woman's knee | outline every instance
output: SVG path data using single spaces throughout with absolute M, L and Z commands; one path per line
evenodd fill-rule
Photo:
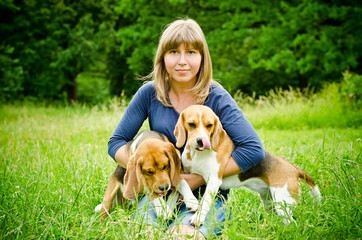
M 192 226 L 183 224 L 179 224 L 179 225 L 174 226 L 169 229 L 168 230 L 167 232 L 171 234 L 178 239 L 205 239 L 205 238 L 201 232 L 196 229 Z

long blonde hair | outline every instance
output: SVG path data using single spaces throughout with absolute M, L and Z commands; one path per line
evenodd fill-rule
M 180 19 L 169 24 L 163 32 L 159 42 L 157 52 L 154 61 L 154 66 L 153 70 L 149 75 L 155 83 L 157 98 L 165 107 L 173 107 L 169 101 L 168 97 L 169 87 L 168 74 L 165 67 L 164 60 L 165 53 L 170 50 L 177 48 L 182 42 L 186 45 L 192 45 L 195 49 L 199 51 L 202 57 L 200 68 L 197 76 L 197 80 L 195 86 L 191 90 L 194 95 L 195 95 L 197 104 L 203 104 L 208 96 L 211 83 L 213 82 L 212 77 L 212 63 L 207 43 L 205 37 L 201 28 L 196 21 L 189 19 Z

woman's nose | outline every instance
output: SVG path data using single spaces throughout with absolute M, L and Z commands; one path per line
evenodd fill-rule
M 177 62 L 181 65 L 183 65 L 187 64 L 186 59 L 185 53 L 181 53 L 180 56 L 179 62 Z

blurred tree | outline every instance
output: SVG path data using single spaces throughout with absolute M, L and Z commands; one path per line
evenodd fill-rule
M 0 91 L 2 100 L 30 96 L 42 99 L 67 99 L 71 101 L 77 100 L 77 78 L 80 73 L 87 72 L 80 84 L 88 84 L 87 77 L 93 72 L 97 79 L 109 78 L 110 93 L 118 95 L 123 92 L 127 95 L 133 94 L 141 84 L 137 77 L 146 75 L 152 71 L 153 59 L 160 34 L 167 24 L 178 18 L 187 17 L 195 19 L 204 30 L 213 61 L 214 77 L 233 93 L 239 89 L 244 92 L 262 94 L 274 87 L 319 87 L 324 82 L 341 80 L 343 71 L 348 68 L 353 72 L 361 74 L 362 36 L 362 8 L 359 1 L 341 1 L 307 0 L 297 1 L 225 0 L 221 1 L 213 0 L 84 0 L 77 1 L 63 0 L 43 1 L 29 0 L 8 0 L 0 2 L 0 13 L 3 17 L 0 23 Z M 91 92 L 98 92 L 94 87 Z
M 71 1 L 63 0 L 48 1 L 26 0 L 15 1 L 8 0 L 1 3 L 0 8 L 5 20 L 0 23 L 1 43 L 0 47 L 1 75 L 1 91 L 7 94 L 6 98 L 16 95 L 31 96 L 42 99 L 62 98 L 64 92 L 69 101 L 77 101 L 77 77 L 79 73 L 86 71 L 105 71 L 105 55 L 104 48 L 115 40 L 112 30 L 117 17 L 113 12 L 114 4 L 111 0 L 98 1 L 94 0 Z
M 140 0 L 136 1 L 121 0 L 117 9 L 118 13 L 129 20 L 130 24 L 119 29 L 121 49 L 121 55 L 126 59 L 127 67 L 135 75 L 144 75 L 150 72 L 152 68 L 152 61 L 160 32 L 166 24 L 180 17 L 190 17 L 198 21 L 205 33 L 212 57 L 214 69 L 214 77 L 224 85 L 229 91 L 234 92 L 240 89 L 244 92 L 262 94 L 272 88 L 279 87 L 310 87 L 318 88 L 325 82 L 341 80 L 341 73 L 348 68 L 358 73 L 361 69 L 362 9 L 359 1 L 315 1 L 309 0 L 284 2 L 278 0 L 268 1 L 254 0 L 248 1 L 226 0 L 220 2 L 216 0 L 200 1 L 170 0 L 166 1 L 154 0 L 150 1 Z M 140 85 L 134 84 L 128 84 L 136 88 Z
M 216 71 L 215 76 L 220 78 L 224 85 L 231 89 L 242 89 L 245 93 L 255 91 L 260 94 L 274 87 L 304 87 L 311 86 L 319 89 L 323 82 L 337 81 L 341 80 L 341 73 L 348 68 L 355 72 L 361 72 L 362 40 L 362 9 L 359 1 L 314 1 L 310 0 L 296 1 L 236 1 L 230 0 L 219 3 L 220 15 L 227 15 L 221 28 L 215 29 L 208 35 L 209 39 L 214 39 L 210 48 L 217 57 L 214 61 Z

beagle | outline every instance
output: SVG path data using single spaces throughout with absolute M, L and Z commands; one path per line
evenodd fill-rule
M 176 149 L 173 144 L 168 141 L 167 137 L 162 134 L 152 131 L 143 131 L 133 140 L 126 144 L 126 154 L 129 160 L 127 166 L 127 170 L 118 165 L 115 170 L 111 175 L 109 179 L 107 188 L 102 203 L 95 208 L 95 212 L 101 212 L 101 217 L 104 218 L 108 216 L 111 210 L 117 203 L 121 204 L 125 203 L 125 199 L 135 199 L 138 194 L 145 192 L 149 194 L 154 206 L 157 216 L 167 219 L 171 217 L 179 194 L 173 187 L 179 186 L 181 183 L 180 173 L 181 165 L 179 153 Z M 171 192 L 166 204 L 165 197 L 170 190 Z
M 207 186 L 202 200 L 196 212 L 190 219 L 190 223 L 196 226 L 200 226 L 204 221 L 214 197 L 219 189 L 227 189 L 241 187 L 243 186 L 259 193 L 265 207 L 275 209 L 277 215 L 284 216 L 283 223 L 288 224 L 293 220 L 291 211 L 287 204 L 296 204 L 300 192 L 299 179 L 305 181 L 310 187 L 314 196 L 320 200 L 320 193 L 318 187 L 310 176 L 304 171 L 281 158 L 265 151 L 265 158 L 258 164 L 246 172 L 224 178 L 222 178 L 225 167 L 234 149 L 234 145 L 231 139 L 223 128 L 216 114 L 208 107 L 200 105 L 193 105 L 186 109 L 181 113 L 175 128 L 174 133 L 177 141 L 176 146 L 181 147 L 186 144 L 185 149 L 182 155 L 182 164 L 185 172 L 201 174 L 207 183 Z

